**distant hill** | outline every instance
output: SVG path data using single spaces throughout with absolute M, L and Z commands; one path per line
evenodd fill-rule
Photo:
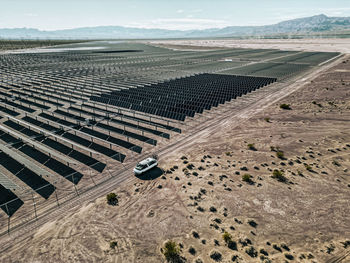
M 185 38 L 208 37 L 237 37 L 260 36 L 299 35 L 333 34 L 341 32 L 345 32 L 350 36 L 350 17 L 329 17 L 322 14 L 315 16 L 290 20 L 271 25 L 261 26 L 231 26 L 220 29 L 216 28 L 200 30 L 184 30 L 148 29 L 117 26 L 108 26 L 90 27 L 51 31 L 43 31 L 36 29 L 28 28 L 0 29 L 0 38 L 11 39 L 113 39 L 168 38 Z

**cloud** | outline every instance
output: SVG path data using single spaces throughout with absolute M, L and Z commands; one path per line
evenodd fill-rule
M 185 12 L 184 11 L 184 10 L 180 9 L 175 12 L 180 14 Z
M 202 19 L 187 17 L 188 18 L 183 18 L 165 19 L 161 18 L 150 21 L 146 21 L 143 23 L 134 23 L 126 25 L 126 26 L 142 28 L 156 28 L 160 29 L 183 30 L 203 29 L 212 28 L 222 28 L 230 25 L 228 21 L 223 20 L 207 19 Z

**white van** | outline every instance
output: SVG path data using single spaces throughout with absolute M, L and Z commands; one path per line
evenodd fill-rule
M 137 164 L 135 168 L 134 167 L 134 172 L 136 175 L 140 175 L 145 172 L 157 166 L 158 164 L 156 159 L 154 158 L 148 158 L 144 160 L 143 160 Z

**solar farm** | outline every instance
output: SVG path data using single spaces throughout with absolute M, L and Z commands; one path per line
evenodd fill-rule
M 100 183 L 118 177 L 119 171 L 153 153 L 193 131 L 198 122 L 212 118 L 229 103 L 255 92 L 287 81 L 302 75 L 337 57 L 340 53 L 286 51 L 271 49 L 222 49 L 206 51 L 192 51 L 175 50 L 134 42 L 101 41 L 59 46 L 38 52 L 9 54 L 0 54 L 0 234 L 4 234 L 51 211 L 65 202 Z

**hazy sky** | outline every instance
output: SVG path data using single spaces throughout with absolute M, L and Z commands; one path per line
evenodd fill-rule
M 184 29 L 198 29 L 236 25 L 266 25 L 290 19 L 304 17 L 323 13 L 329 16 L 350 16 L 350 0 L 230 0 L 103 0 L 0 0 L 0 28 L 26 27 L 47 30 L 94 26 L 115 25 L 151 28 Z

